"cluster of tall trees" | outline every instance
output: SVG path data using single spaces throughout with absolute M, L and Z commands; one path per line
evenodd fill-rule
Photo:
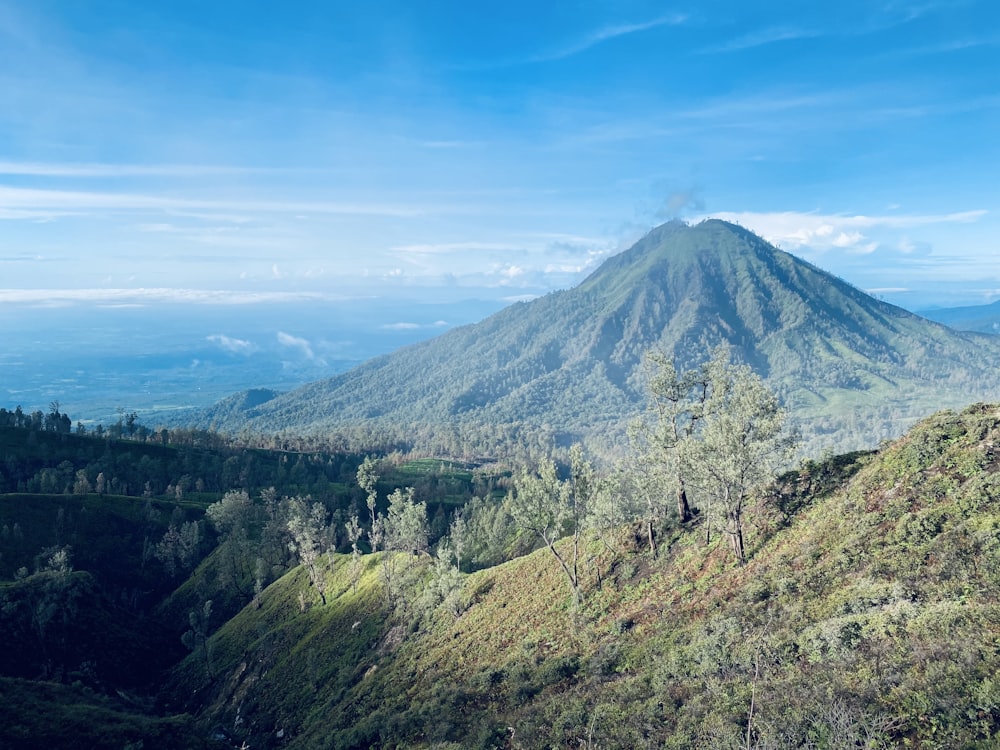
M 0 426 L 17 427 L 37 431 L 44 431 L 65 434 L 71 433 L 72 427 L 72 421 L 68 415 L 60 412 L 60 405 L 59 401 L 52 401 L 49 412 L 45 413 L 40 410 L 35 410 L 29 413 L 25 413 L 21 406 L 17 406 L 13 411 L 9 411 L 5 408 L 0 408 Z
M 709 360 L 690 370 L 678 371 L 668 357 L 656 351 L 646 356 L 648 411 L 630 427 L 630 453 L 610 471 L 599 474 L 576 445 L 562 474 L 554 462 L 546 461 L 532 471 L 522 470 L 516 475 L 504 506 L 513 532 L 549 549 L 559 563 L 577 603 L 582 595 L 580 534 L 589 529 L 607 541 L 610 532 L 626 523 L 640 524 L 651 554 L 657 555 L 657 538 L 666 526 L 700 524 L 707 544 L 719 532 L 725 537 L 738 565 L 747 561 L 746 515 L 778 467 L 790 459 L 795 439 L 785 428 L 785 416 L 777 398 L 748 366 L 731 362 L 728 349 L 718 348 Z M 471 521 L 475 528 L 482 528 L 483 510 L 475 508 Z M 571 542 L 556 544 L 567 535 Z

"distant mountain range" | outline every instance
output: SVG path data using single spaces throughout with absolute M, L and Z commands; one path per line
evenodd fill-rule
M 1000 300 L 991 304 L 951 308 L 935 309 L 919 311 L 919 314 L 931 320 L 937 321 L 957 330 L 978 332 L 992 334 L 1000 334 Z
M 691 226 L 676 221 L 657 227 L 628 250 L 608 260 L 577 287 L 513 305 L 481 321 L 371 360 L 339 375 L 284 393 L 241 394 L 197 415 L 197 424 L 227 431 L 321 433 L 363 426 L 414 444 L 435 430 L 457 430 L 479 451 L 490 450 L 509 425 L 545 430 L 558 442 L 582 439 L 608 444 L 621 439 L 624 424 L 644 407 L 642 355 L 653 347 L 669 352 L 681 368 L 705 360 L 715 345 L 728 342 L 736 358 L 752 365 L 781 396 L 812 447 L 858 448 L 898 434 L 919 417 L 944 406 L 958 406 L 1000 394 L 1000 338 L 954 330 L 874 298 L 838 278 L 773 246 L 744 228 L 715 219 Z

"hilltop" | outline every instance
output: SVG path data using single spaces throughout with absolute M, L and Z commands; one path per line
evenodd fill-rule
M 581 438 L 605 450 L 621 440 L 623 427 L 645 401 L 642 355 L 652 348 L 663 350 L 683 368 L 701 360 L 719 343 L 729 343 L 736 358 L 749 364 L 777 391 L 809 440 L 806 455 L 825 447 L 858 448 L 901 433 L 910 423 L 941 406 L 958 406 L 994 395 L 1000 387 L 1000 338 L 952 330 L 876 299 L 812 265 L 778 249 L 743 228 L 715 219 L 691 226 L 675 221 L 654 229 L 631 248 L 607 261 L 577 287 L 506 308 L 482 321 L 371 360 L 343 374 L 281 394 L 232 399 L 200 415 L 196 423 L 226 431 L 317 433 L 341 431 L 440 453 L 470 452 L 490 455 L 502 444 L 522 443 L 525 432 L 562 445 Z

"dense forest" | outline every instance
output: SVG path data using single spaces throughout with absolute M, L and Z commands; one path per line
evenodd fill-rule
M 646 354 L 646 410 L 631 424 L 621 457 L 597 462 L 580 446 L 525 451 L 525 461 L 477 463 L 385 451 L 379 454 L 253 445 L 201 430 L 147 429 L 124 409 L 117 424 L 73 430 L 55 402 L 47 414 L 0 410 L 0 618 L 10 646 L 0 660 L 1 740 L 14 747 L 138 747 L 156 743 L 188 747 L 823 747 L 987 747 L 1000 736 L 1000 696 L 992 682 L 997 663 L 1000 542 L 995 443 L 1000 439 L 1000 411 L 984 405 L 936 416 L 882 449 L 794 462 L 795 436 L 776 396 L 761 378 L 721 347 L 709 359 L 686 370 L 661 351 Z

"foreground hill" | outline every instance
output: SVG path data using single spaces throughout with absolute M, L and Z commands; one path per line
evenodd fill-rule
M 324 607 L 312 602 L 305 571 L 297 569 L 264 590 L 259 607 L 246 607 L 175 670 L 164 706 L 195 713 L 203 730 L 223 734 L 236 746 L 284 748 L 799 747 L 996 747 L 1000 734 L 1000 407 L 977 405 L 959 413 L 939 413 L 876 454 L 846 455 L 788 474 L 755 513 L 748 564 L 737 568 L 721 542 L 706 544 L 701 529 L 673 529 L 654 560 L 628 529 L 607 544 L 592 542 L 586 557 L 586 596 L 575 614 L 558 564 L 546 550 L 465 577 L 459 608 L 427 608 L 396 593 L 395 608 L 387 605 L 379 574 L 384 555 L 368 555 L 356 588 L 351 581 L 349 556 L 336 556 Z M 429 575 L 426 563 L 405 555 L 395 561 L 413 579 Z
M 607 443 L 621 435 L 624 423 L 640 409 L 644 399 L 642 357 L 652 347 L 667 351 L 682 367 L 701 362 L 718 343 L 729 343 L 736 357 L 752 365 L 779 393 L 809 436 L 832 435 L 825 440 L 841 448 L 873 444 L 936 408 L 959 405 L 1000 393 L 1000 339 L 957 332 L 874 298 L 732 224 L 711 220 L 691 227 L 677 221 L 656 228 L 628 250 L 608 260 L 578 287 L 506 308 L 483 321 L 372 360 L 348 372 L 272 398 L 234 399 L 201 416 L 201 424 L 227 430 L 322 432 L 362 425 L 394 438 L 442 450 L 458 445 L 490 453 L 511 425 L 550 429 L 567 440 L 600 435 Z

